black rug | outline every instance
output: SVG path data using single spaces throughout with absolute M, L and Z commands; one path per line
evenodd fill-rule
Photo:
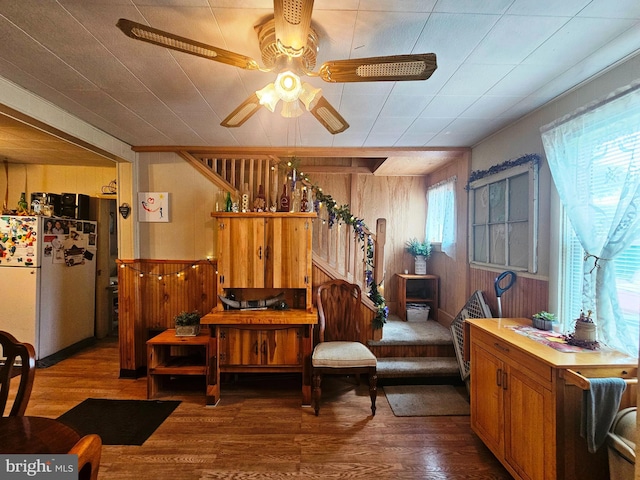
M 142 445 L 147 439 L 179 405 L 181 401 L 128 400 L 96 399 L 88 398 L 58 418 L 61 422 L 71 427 L 82 435 L 94 433 L 99 435 L 104 445 Z

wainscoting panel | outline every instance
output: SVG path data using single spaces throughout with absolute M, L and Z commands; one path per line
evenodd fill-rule
M 548 281 L 518 276 L 512 287 L 501 295 L 502 318 L 528 317 L 541 310 L 546 310 L 548 306 Z M 494 317 L 498 317 L 498 306 L 494 288 L 494 280 L 500 273 L 470 267 L 470 293 L 479 290 L 483 291 L 485 299 L 491 310 Z
M 119 322 L 119 331 L 121 376 L 132 377 L 145 373 L 141 370 L 146 366 L 146 342 L 151 332 L 172 328 L 174 324 L 174 316 L 183 311 L 197 311 L 202 315 L 211 311 L 217 304 L 216 292 L 217 288 L 216 262 L 204 260 L 195 261 L 181 260 L 118 260 Z

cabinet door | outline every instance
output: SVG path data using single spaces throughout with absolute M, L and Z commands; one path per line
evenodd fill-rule
M 218 264 L 220 287 L 225 288 L 264 288 L 265 257 L 264 234 L 264 218 L 224 218 L 219 220 L 218 243 Z
M 504 437 L 503 433 L 504 423 L 504 401 L 503 388 L 505 377 L 504 363 L 476 343 L 471 344 L 471 372 L 470 376 L 471 388 L 471 424 L 474 431 L 482 438 L 485 443 L 499 458 L 503 456 L 504 446 Z
M 266 233 L 267 239 L 265 286 L 269 288 L 305 288 L 310 280 L 311 231 L 310 219 L 304 218 L 288 218 L 278 217 L 267 219 Z
M 505 400 L 505 459 L 522 478 L 531 479 L 556 479 L 556 468 L 555 453 L 556 449 L 553 399 L 551 391 L 547 389 L 512 365 L 508 371 Z
M 287 329 L 267 330 L 263 332 L 262 337 L 264 357 L 262 362 L 266 365 L 302 365 L 301 350 L 302 328 L 285 328 Z
M 222 327 L 220 331 L 219 349 L 220 349 L 220 366 L 245 365 L 261 365 L 262 351 L 261 330 Z

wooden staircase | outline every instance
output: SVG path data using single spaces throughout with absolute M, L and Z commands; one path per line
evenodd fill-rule
M 459 377 L 459 372 L 452 339 L 449 330 L 432 320 L 425 322 L 404 322 L 394 315 L 390 315 L 387 324 L 381 329 L 364 328 L 362 342 L 367 344 L 378 359 L 378 377 L 385 378 L 428 377 Z M 237 196 L 241 190 L 247 186 L 253 199 L 262 184 L 268 207 L 277 202 L 280 187 L 287 173 L 279 167 L 285 161 L 273 155 L 254 155 L 249 158 L 226 157 L 214 158 L 208 155 L 182 151 L 180 155 L 222 190 Z M 328 279 L 341 278 L 360 285 L 364 293 L 369 291 L 366 285 L 365 251 L 350 225 L 330 228 L 326 211 L 321 209 L 314 223 L 313 236 L 313 277 L 314 287 Z M 377 219 L 375 232 L 365 230 L 365 237 L 373 241 L 373 278 L 377 285 L 383 280 L 384 250 L 386 239 L 386 223 L 384 219 Z M 370 324 L 376 313 L 375 304 L 363 294 L 363 315 L 366 326 Z
M 390 315 L 380 340 L 369 340 L 368 346 L 378 359 L 378 378 L 437 377 L 459 377 L 460 373 L 451 336 L 450 331 L 434 320 L 401 321 L 397 315 Z

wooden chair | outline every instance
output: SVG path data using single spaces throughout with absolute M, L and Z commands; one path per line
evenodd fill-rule
M 72 448 L 68 453 L 78 455 L 78 464 L 79 480 L 97 480 L 98 474 L 101 456 L 102 441 L 99 435 L 93 434 L 88 434 L 81 438 Z
M 369 390 L 371 401 L 371 412 L 374 417 L 376 409 L 377 381 L 377 360 L 374 354 L 364 345 L 360 341 L 361 291 L 358 285 L 349 283 L 343 280 L 332 280 L 321 285 L 317 292 L 318 324 L 318 342 L 313 351 L 312 360 L 313 398 L 315 414 L 319 415 L 319 406 L 321 395 L 322 374 L 367 374 L 369 381 Z
M 8 415 L 11 416 L 21 416 L 25 413 L 32 389 L 35 376 L 36 360 L 35 350 L 31 344 L 19 342 L 15 337 L 7 332 L 0 331 L 1 360 L 0 371 L 0 408 L 3 417 L 8 407 L 9 399 L 10 385 L 13 378 L 20 374 L 18 387 L 10 409 Z M 20 365 L 16 367 L 16 359 L 20 360 Z

